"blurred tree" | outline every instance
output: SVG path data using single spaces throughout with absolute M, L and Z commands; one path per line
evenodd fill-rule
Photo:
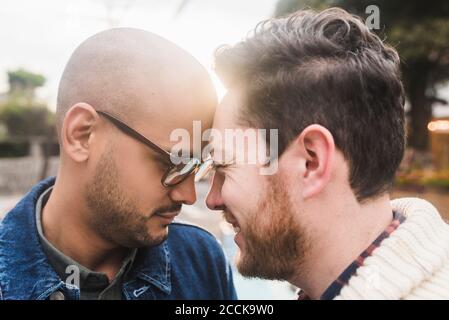
M 8 93 L 9 100 L 20 99 L 22 100 L 21 103 L 31 104 L 35 98 L 35 89 L 44 85 L 46 80 L 44 76 L 27 71 L 23 69 L 18 69 L 13 71 L 8 71 L 9 92 Z
M 22 69 L 16 69 L 18 70 L 8 71 L 8 75 L 9 89 L 6 95 L 6 99 L 0 105 L 0 121 L 6 126 L 8 135 L 15 137 L 46 136 L 50 134 L 53 129 L 54 122 L 53 117 L 53 113 L 43 104 L 38 102 L 35 96 L 35 90 L 44 85 L 46 80 L 44 76 Z
M 447 105 L 446 101 L 437 96 L 438 85 L 446 83 L 449 78 L 449 1 L 445 0 L 424 1 L 418 0 L 402 1 L 393 0 L 278 0 L 275 15 L 279 16 L 307 7 L 318 9 L 334 6 L 343 8 L 352 13 L 365 18 L 370 15 L 366 11 L 367 6 L 377 5 L 380 10 L 380 30 L 373 30 L 385 39 L 398 50 L 402 63 L 401 69 L 406 93 L 410 107 L 409 114 L 410 122 L 409 145 L 419 150 L 426 150 L 428 146 L 428 134 L 427 125 L 432 116 L 432 105 L 437 102 Z
M 2 109 L 0 115 L 0 119 L 4 124 L 10 137 L 18 137 L 20 138 L 38 136 L 47 136 L 52 134 L 54 123 L 54 114 L 44 105 L 21 105 L 14 102 L 16 101 L 9 101 L 2 105 Z
M 41 146 L 44 159 L 41 170 L 40 178 L 44 178 L 47 172 L 49 156 L 49 145 L 56 140 L 55 119 L 54 113 L 49 110 L 46 105 L 38 102 L 35 96 L 35 90 L 44 85 L 46 80 L 44 76 L 27 71 L 22 68 L 17 70 L 8 72 L 9 90 L 6 95 L 6 99 L 0 105 L 0 121 L 6 129 L 7 137 L 11 143 L 23 144 L 24 139 L 29 141 L 31 139 L 37 138 L 41 141 Z

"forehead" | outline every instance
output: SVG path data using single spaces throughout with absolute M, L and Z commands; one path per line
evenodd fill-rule
M 214 130 L 224 131 L 226 129 L 234 129 L 239 127 L 237 122 L 238 116 L 239 111 L 241 107 L 241 94 L 237 91 L 228 91 L 220 103 L 215 114 L 213 125 Z
M 222 100 L 217 109 L 214 119 L 213 128 L 210 139 L 210 145 L 213 158 L 219 161 L 224 159 L 229 160 L 237 158 L 243 161 L 254 158 L 260 145 L 258 140 L 262 138 L 256 128 L 249 127 L 239 120 L 239 114 L 243 104 L 242 94 L 238 91 L 229 91 Z
M 168 150 L 175 145 L 178 146 L 182 144 L 184 149 L 191 149 L 196 141 L 193 140 L 201 140 L 201 133 L 211 127 L 216 106 L 216 100 L 201 97 L 180 99 L 179 96 L 169 98 L 156 95 L 150 100 L 149 105 L 140 112 L 133 123 L 133 128 L 154 142 Z
M 228 91 L 219 104 L 215 113 L 210 140 L 211 138 L 212 153 L 216 155 L 220 154 L 226 149 L 224 143 L 225 132 L 239 127 L 236 120 L 240 104 L 240 94 L 236 91 Z

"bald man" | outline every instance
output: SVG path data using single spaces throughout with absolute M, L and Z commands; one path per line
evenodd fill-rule
M 194 58 L 171 42 L 145 31 L 135 29 L 121 28 L 102 32 L 89 38 L 76 49 L 65 68 L 60 82 L 57 104 L 57 127 L 60 146 L 60 165 L 56 178 L 50 178 L 39 183 L 6 216 L 0 227 L 0 299 L 232 299 L 236 298 L 231 272 L 219 244 L 211 234 L 197 227 L 173 222 L 184 204 L 189 205 L 195 203 L 194 175 L 200 164 L 189 140 L 182 145 L 182 154 L 190 154 L 177 163 L 172 162 L 176 157 L 170 151 L 176 142 L 171 141 L 170 134 L 175 129 L 186 129 L 192 138 L 193 120 L 201 121 L 202 129 L 210 128 L 217 97 L 208 74 Z

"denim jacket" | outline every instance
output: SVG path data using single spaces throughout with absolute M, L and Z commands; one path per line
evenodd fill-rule
M 217 240 L 210 234 L 199 227 L 178 223 L 174 223 L 169 226 L 169 235 L 166 241 L 155 247 L 139 249 L 134 262 L 122 286 L 123 298 L 130 300 L 161 299 L 237 299 L 229 265 Z M 37 231 L 35 216 L 36 203 L 41 193 L 54 184 L 55 178 L 49 178 L 36 185 L 6 216 L 0 225 L 0 300 L 46 300 L 56 296 L 65 299 L 79 299 L 80 293 L 79 288 L 61 280 L 51 266 L 40 244 Z

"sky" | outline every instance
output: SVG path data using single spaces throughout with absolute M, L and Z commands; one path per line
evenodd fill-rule
M 174 42 L 192 54 L 210 71 L 220 97 L 224 95 L 224 89 L 212 71 L 213 52 L 219 45 L 239 42 L 259 21 L 271 16 L 274 11 L 276 0 L 261 0 L 253 1 L 231 0 L 63 0 L 0 0 L 0 93 L 8 89 L 6 71 L 21 68 L 43 74 L 47 79 L 46 85 L 37 92 L 39 98 L 47 102 L 51 109 L 55 109 L 58 83 L 65 65 L 74 49 L 84 40 L 95 33 L 113 27 L 135 27 L 156 33 Z
M 39 98 L 47 103 L 50 109 L 55 109 L 58 83 L 65 65 L 74 49 L 84 40 L 93 34 L 112 27 L 136 27 L 156 33 L 174 42 L 189 52 L 203 64 L 210 73 L 220 98 L 226 91 L 212 71 L 213 52 L 219 45 L 237 43 L 260 21 L 270 17 L 274 11 L 277 0 L 0 0 L 0 93 L 8 90 L 6 71 L 23 67 L 33 72 L 44 74 L 47 79 L 46 85 L 37 92 Z M 436 105 L 433 112 L 437 116 L 449 116 L 449 108 Z M 445 86 L 440 92 L 441 97 L 449 100 L 449 86 Z

